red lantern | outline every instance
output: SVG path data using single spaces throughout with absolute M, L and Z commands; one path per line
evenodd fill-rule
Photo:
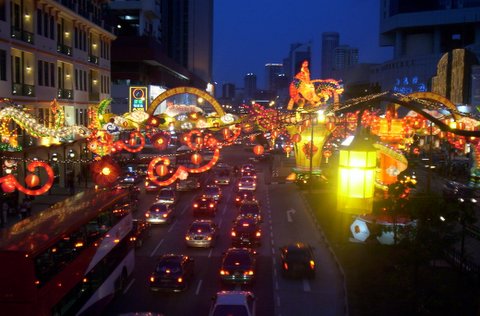
M 256 139 L 256 135 L 253 134 L 249 136 L 249 138 L 250 142 L 254 142 Z
M 168 169 L 167 165 L 163 164 L 159 164 L 155 169 L 156 173 L 160 176 L 162 177 L 168 174 Z
M 284 150 L 287 154 L 287 155 L 291 152 L 292 148 L 292 147 L 288 145 L 286 146 L 285 146 Z
M 133 137 L 132 136 L 129 140 L 129 145 L 131 146 L 135 146 L 136 144 L 136 139 Z
M 191 162 L 194 164 L 199 165 L 202 161 L 203 159 L 201 155 L 197 153 L 194 153 L 191 157 Z
M 229 129 L 228 128 L 224 128 L 222 131 L 222 132 L 224 139 L 228 139 L 230 137 L 231 133 Z
M 2 190 L 7 193 L 11 193 L 11 192 L 15 191 L 15 183 L 10 181 L 5 181 L 7 182 L 3 182 L 1 185 Z
M 167 141 L 162 137 L 158 137 L 153 144 L 156 149 L 162 150 L 166 149 L 167 145 Z
M 260 155 L 264 153 L 264 149 L 263 145 L 255 145 L 253 148 L 253 153 L 254 151 L 255 155 Z
M 301 135 L 299 134 L 294 134 L 292 137 L 292 142 L 297 143 L 301 141 Z
M 25 183 L 27 187 L 32 188 L 38 186 L 40 182 L 39 177 L 35 174 L 28 174 L 25 178 Z

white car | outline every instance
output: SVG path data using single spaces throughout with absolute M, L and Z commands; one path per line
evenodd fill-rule
M 255 191 L 256 189 L 256 179 L 250 176 L 244 176 L 239 179 L 237 186 L 238 191 L 247 190 Z
M 255 297 L 253 293 L 249 291 L 220 291 L 215 295 L 214 300 L 212 304 L 210 309 L 209 316 L 223 316 L 230 315 L 251 316 L 256 316 L 255 307 Z
M 156 201 L 160 203 L 171 204 L 176 204 L 178 198 L 177 195 L 176 191 L 172 188 L 168 187 L 169 188 L 165 188 L 161 189 L 156 199 L 158 200 Z

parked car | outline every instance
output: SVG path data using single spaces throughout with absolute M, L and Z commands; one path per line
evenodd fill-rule
M 215 216 L 218 209 L 218 203 L 213 197 L 203 196 L 199 196 L 194 200 L 193 205 L 193 215 L 194 217 L 199 216 Z
M 261 232 L 260 223 L 254 218 L 237 218 L 234 222 L 231 233 L 232 246 L 237 247 L 248 247 L 259 246 L 261 243 Z
M 132 234 L 130 240 L 135 243 L 135 247 L 141 247 L 143 244 L 145 239 L 149 237 L 150 235 L 150 230 L 149 232 L 150 225 L 146 220 L 142 219 L 133 219 L 132 223 L 133 225 L 132 230 Z
M 286 276 L 297 277 L 302 277 L 315 278 L 315 264 L 312 247 L 305 243 L 298 242 L 280 248 L 281 266 L 282 271 L 282 275 Z
M 256 299 L 253 293 L 249 291 L 221 291 L 217 292 L 212 302 L 209 313 L 209 316 L 222 316 L 229 315 L 252 316 L 256 316 Z
M 148 222 L 153 224 L 170 223 L 173 219 L 173 208 L 170 204 L 160 203 L 156 203 L 152 204 L 145 214 L 146 220 Z
M 192 247 L 200 247 L 204 248 L 209 247 L 214 247 L 217 237 L 218 232 L 218 228 L 216 224 L 211 220 L 196 220 L 192 222 L 185 236 L 187 246 Z
M 300 189 L 304 189 L 313 188 L 319 189 L 327 187 L 329 183 L 328 179 L 322 174 L 315 174 L 310 178 L 310 174 L 298 174 L 296 179 L 295 182 Z
M 254 281 L 256 272 L 256 260 L 255 256 L 256 254 L 252 249 L 246 248 L 229 248 L 225 253 L 222 259 L 222 262 L 220 270 L 220 275 L 222 283 L 245 284 L 250 284 Z
M 241 167 L 240 172 L 242 172 L 242 173 L 246 171 L 255 171 L 255 168 L 253 164 L 247 163 L 248 164 L 243 164 Z
M 172 291 L 179 292 L 187 289 L 194 275 L 194 260 L 186 255 L 178 254 L 166 254 L 161 256 L 159 261 L 149 279 L 150 289 L 156 291 L 161 290 Z

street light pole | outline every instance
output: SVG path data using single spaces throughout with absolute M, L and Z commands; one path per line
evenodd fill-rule
M 310 155 L 309 174 L 309 191 L 311 194 L 312 189 L 313 175 L 312 176 L 313 170 L 313 145 L 314 127 L 313 112 L 311 112 L 310 115 L 311 133 L 310 138 L 311 136 L 310 143 Z

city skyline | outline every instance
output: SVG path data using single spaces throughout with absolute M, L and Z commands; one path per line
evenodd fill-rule
M 340 45 L 347 45 L 359 48 L 359 63 L 380 63 L 392 57 L 392 49 L 379 47 L 379 14 L 380 8 L 377 0 L 343 0 L 336 2 L 320 4 L 313 0 L 304 0 L 280 5 L 272 0 L 255 1 L 247 0 L 240 3 L 215 1 L 214 10 L 213 79 L 220 86 L 226 83 L 233 83 L 238 87 L 242 87 L 245 74 L 251 72 L 256 74 L 258 78 L 259 88 L 265 88 L 265 63 L 281 63 L 288 54 L 290 44 L 297 42 L 305 43 L 312 42 L 312 58 L 310 70 L 313 78 L 319 78 L 320 74 L 321 36 L 323 32 L 338 32 L 340 36 Z

